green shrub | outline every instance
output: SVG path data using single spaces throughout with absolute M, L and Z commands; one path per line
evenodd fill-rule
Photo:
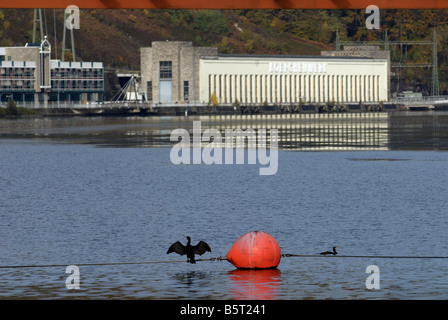
M 19 113 L 16 102 L 13 100 L 9 100 L 6 106 L 6 113 L 7 115 L 11 115 L 15 116 L 19 114 Z
M 36 113 L 34 110 L 22 107 L 17 107 L 17 103 L 13 100 L 11 100 L 7 102 L 6 107 L 4 106 L 0 106 L 0 117 L 14 117 L 28 115 L 35 115 Z

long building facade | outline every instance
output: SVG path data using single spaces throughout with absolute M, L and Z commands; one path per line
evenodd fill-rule
M 174 42 L 152 42 L 152 48 L 142 48 L 141 59 L 142 67 L 141 71 L 143 92 L 149 102 L 163 104 L 188 102 L 193 103 L 209 103 L 213 100 L 221 104 L 277 104 L 376 103 L 389 101 L 389 70 L 388 59 L 356 56 L 302 56 L 280 55 L 219 55 L 216 48 L 193 47 L 190 42 Z
M 319 104 L 330 103 L 362 103 L 388 101 L 387 70 L 385 61 L 374 59 L 346 57 L 342 58 L 326 57 L 262 56 L 219 56 L 217 57 L 203 57 L 200 62 L 200 76 L 201 81 L 200 96 L 202 101 L 207 101 L 212 95 L 216 95 L 220 103 L 234 103 L 255 104 L 274 103 L 278 104 L 299 103 Z

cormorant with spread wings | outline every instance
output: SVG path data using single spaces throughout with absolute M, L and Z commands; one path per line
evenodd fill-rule
M 180 255 L 187 255 L 187 262 L 192 263 L 192 264 L 196 263 L 195 256 L 195 254 L 201 255 L 208 251 L 208 252 L 212 252 L 209 246 L 206 242 L 202 241 L 200 241 L 197 245 L 193 246 L 191 244 L 191 238 L 188 236 L 186 237 L 188 241 L 186 246 L 183 245 L 183 244 L 178 241 L 171 245 L 167 252 L 167 254 L 174 252 L 178 253 Z

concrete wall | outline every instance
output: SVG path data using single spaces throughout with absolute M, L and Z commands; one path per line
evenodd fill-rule
M 40 86 L 40 78 L 41 68 L 39 60 L 39 55 L 40 47 L 5 47 L 5 61 L 11 60 L 12 61 L 30 61 L 35 62 L 35 72 L 34 76 L 36 80 L 34 89 L 36 93 L 41 91 Z

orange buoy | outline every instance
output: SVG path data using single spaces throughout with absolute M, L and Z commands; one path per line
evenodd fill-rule
M 280 262 L 281 256 L 281 250 L 276 240 L 270 235 L 261 231 L 252 231 L 241 236 L 234 244 L 227 254 L 227 260 L 239 269 L 261 269 L 276 268 Z

